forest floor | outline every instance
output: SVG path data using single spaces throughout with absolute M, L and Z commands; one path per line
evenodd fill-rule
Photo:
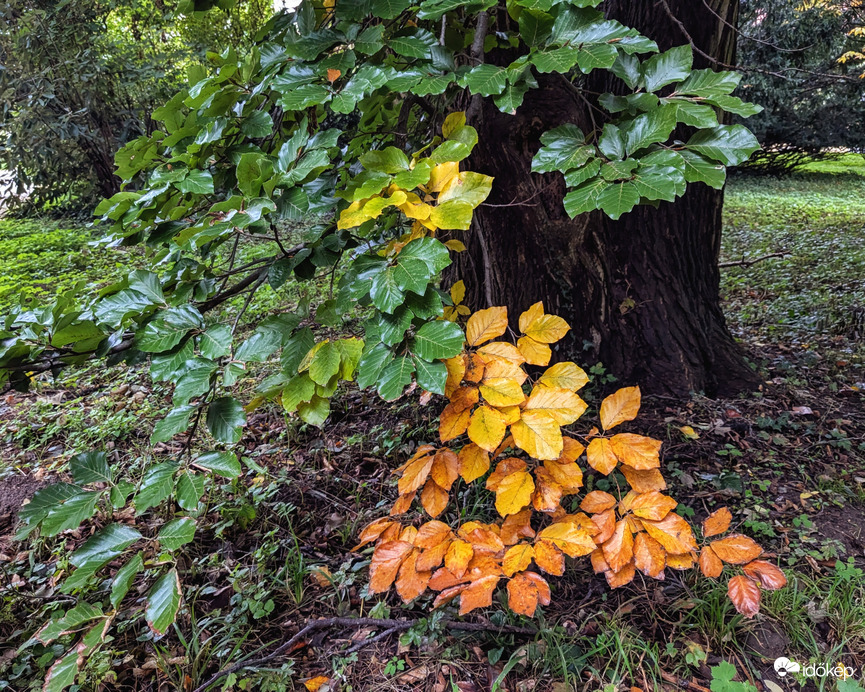
M 786 590 L 765 593 L 760 616 L 746 621 L 728 603 L 725 584 L 682 572 L 652 585 L 641 581 L 611 592 L 584 559 L 554 582 L 554 599 L 537 622 L 517 617 L 498 604 L 469 620 L 486 624 L 486 632 L 448 631 L 425 597 L 409 606 L 365 591 L 369 551 L 350 552 L 360 527 L 383 514 L 397 494 L 391 472 L 420 444 L 434 439 L 437 402 L 420 407 L 415 400 L 386 404 L 347 390 L 324 429 L 310 428 L 266 405 L 251 416 L 243 442 L 249 471 L 239 482 L 227 483 L 211 501 L 195 542 L 184 547 L 184 608 L 174 632 L 158 640 L 138 626 L 119 627 L 115 636 L 87 665 L 83 690 L 193 690 L 217 671 L 257 651 L 270 651 L 313 618 L 350 615 L 419 619 L 415 627 L 348 654 L 347 649 L 379 630 L 363 627 L 323 630 L 282 657 L 224 679 L 216 689 L 302 690 L 309 679 L 326 678 L 330 690 L 376 690 L 610 692 L 629 688 L 729 692 L 793 689 L 773 671 L 775 658 L 852 667 L 860 683 L 865 664 L 865 171 L 846 165 L 780 178 L 734 178 L 728 187 L 722 263 L 722 292 L 729 322 L 763 381 L 758 392 L 725 401 L 695 395 L 687 402 L 645 397 L 641 431 L 663 441 L 664 468 L 681 513 L 697 522 L 721 504 L 731 507 L 739 531 L 757 539 L 789 576 Z M 17 509 L 37 489 L 63 475 L 70 455 L 93 449 L 109 449 L 113 461 L 134 473 L 150 450 L 149 434 L 169 398 L 140 368 L 93 366 L 38 381 L 28 395 L 8 394 L 0 403 L 0 689 L 37 690 L 58 649 L 20 646 L 63 601 L 51 597 L 56 576 L 85 534 L 76 530 L 50 540 L 14 541 Z M 73 277 L 105 282 L 135 263 L 136 257 L 90 249 L 86 228 L 0 219 L 0 303 L 8 307 L 16 291 L 34 294 L 68 286 Z M 611 382 L 601 364 L 584 363 L 595 379 L 583 395 L 594 410 Z M 799 678 L 805 689 L 853 691 L 863 687 L 831 677 Z M 537 634 L 503 633 L 502 625 L 540 626 Z M 265 294 L 263 310 L 280 298 Z

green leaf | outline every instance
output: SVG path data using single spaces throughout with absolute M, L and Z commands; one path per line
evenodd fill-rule
M 97 563 L 101 565 L 113 559 L 142 537 L 141 533 L 127 524 L 112 523 L 107 526 L 92 536 L 78 549 L 70 556 L 70 563 L 78 568 L 90 563 Z
M 429 162 L 436 165 L 448 162 L 459 162 L 466 158 L 471 152 L 472 147 L 462 141 L 456 140 L 448 140 L 439 145 L 432 153 L 429 158 Z
M 82 321 L 67 326 L 55 332 L 51 340 L 51 345 L 56 348 L 60 348 L 73 343 L 94 340 L 100 340 L 106 337 L 106 334 L 91 321 Z
M 272 118 L 268 112 L 263 110 L 255 110 L 241 122 L 241 132 L 247 136 L 253 138 L 262 138 L 268 136 L 273 130 L 274 125 Z
M 473 208 L 471 204 L 467 202 L 459 200 L 451 200 L 438 205 L 433 208 L 428 219 L 440 229 L 445 230 L 469 230 L 473 215 Z
M 672 202 L 678 196 L 684 194 L 686 185 L 684 175 L 681 170 L 673 167 L 653 166 L 641 166 L 638 170 L 632 181 L 641 197 L 650 201 L 662 200 Z
M 725 111 L 738 115 L 745 118 L 755 115 L 763 111 L 763 107 L 753 103 L 746 102 L 735 96 L 719 96 L 707 100 L 707 102 L 719 107 Z
M 42 690 L 44 692 L 61 692 L 74 683 L 79 670 L 79 653 L 76 647 L 54 662 L 47 672 Z
M 676 117 L 677 121 L 689 126 L 701 129 L 706 128 L 713 128 L 718 126 L 718 122 L 716 112 L 711 106 L 701 103 L 696 103 L 689 101 L 675 99 L 670 101 L 675 107 Z
M 530 58 L 532 62 L 540 73 L 552 73 L 550 72 L 566 73 L 570 71 L 577 63 L 579 59 L 579 51 L 571 46 L 559 47 L 561 48 L 550 49 L 533 53 Z
M 381 397 L 388 401 L 392 401 L 400 397 L 405 389 L 412 381 L 412 376 L 414 372 L 414 365 L 411 359 L 406 356 L 402 356 L 396 358 L 386 365 L 381 374 L 378 381 L 378 390 Z
M 234 444 L 240 441 L 246 420 L 245 414 L 242 405 L 235 398 L 227 396 L 215 399 L 208 407 L 206 422 L 208 429 L 215 439 L 226 444 Z
M 135 577 L 143 568 L 143 562 L 141 553 L 138 553 L 118 570 L 112 582 L 110 597 L 110 601 L 113 607 L 117 609 L 129 590 Z
M 335 343 L 340 352 L 341 357 L 340 362 L 339 378 L 343 380 L 349 381 L 353 380 L 355 372 L 362 354 L 364 346 L 363 340 L 356 338 L 344 338 Z
M 448 375 L 447 369 L 444 363 L 440 362 L 436 362 L 430 363 L 416 356 L 413 359 L 415 367 L 415 375 L 418 386 L 432 393 L 443 395 Z
M 704 98 L 714 98 L 732 93 L 739 84 L 742 78 L 742 73 L 727 71 L 716 72 L 710 69 L 692 70 L 687 78 L 676 86 L 676 93 Z
M 158 275 L 152 272 L 144 270 L 135 270 L 129 276 L 129 288 L 134 290 L 144 295 L 155 304 L 164 304 L 165 300 Z
M 655 92 L 667 85 L 685 79 L 691 72 L 693 61 L 693 52 L 690 45 L 685 44 L 648 58 L 642 65 L 641 70 L 644 86 L 647 92 Z
M 16 534 L 16 540 L 22 540 L 51 512 L 68 499 L 81 493 L 82 489 L 78 486 L 66 483 L 57 483 L 38 490 L 32 497 L 29 503 L 23 505 L 19 510 L 19 517 L 24 525 Z
M 232 334 L 230 327 L 224 324 L 217 324 L 211 326 L 203 333 L 198 338 L 198 347 L 203 357 L 214 360 L 227 356 L 231 352 Z
M 637 116 L 621 129 L 625 140 L 625 151 L 627 155 L 631 155 L 640 150 L 652 144 L 667 141 L 676 126 L 676 120 L 672 109 L 660 108 L 653 111 Z
M 309 366 L 309 375 L 312 381 L 320 385 L 325 386 L 339 371 L 341 355 L 338 347 L 333 343 L 328 341 L 321 344 L 321 346 L 316 352 Z
M 584 213 L 598 209 L 598 199 L 603 190 L 609 186 L 609 183 L 600 178 L 593 178 L 581 184 L 566 195 L 563 200 L 565 209 L 569 216 L 573 218 L 579 214 Z
M 136 334 L 136 344 L 139 349 L 146 352 L 161 352 L 168 351 L 177 346 L 190 330 L 200 327 L 202 322 L 200 313 L 191 305 L 185 305 L 165 310 Z
M 51 619 L 39 629 L 32 638 L 44 644 L 49 644 L 66 632 L 78 629 L 85 623 L 104 616 L 101 607 L 84 602 L 80 602 L 61 616 Z
M 474 67 L 467 72 L 461 75 L 458 79 L 460 86 L 469 88 L 473 94 L 479 94 L 486 97 L 499 94 L 505 89 L 507 82 L 507 69 L 488 64 L 482 64 Z
M 601 209 L 611 218 L 615 220 L 619 218 L 625 213 L 629 212 L 640 202 L 640 195 L 635 185 L 631 182 L 624 182 L 609 184 L 599 192 L 597 199 L 597 206 Z
M 369 170 L 386 174 L 394 174 L 409 171 L 409 162 L 408 158 L 404 152 L 396 147 L 391 146 L 381 150 L 371 150 L 362 155 L 359 160 L 364 167 Z
M 414 168 L 408 171 L 397 172 L 393 179 L 393 184 L 403 188 L 411 190 L 421 185 L 426 185 L 431 177 L 432 165 L 425 159 L 421 159 L 416 164 Z
M 300 404 L 297 409 L 298 414 L 303 421 L 314 426 L 319 426 L 323 425 L 330 413 L 330 401 L 315 394 L 309 402 L 305 402 Z
M 375 384 L 378 380 L 382 371 L 388 362 L 393 356 L 393 352 L 383 343 L 370 344 L 368 340 L 358 366 L 358 375 L 357 382 L 359 388 L 365 389 Z
M 439 196 L 437 201 L 438 205 L 453 200 L 466 202 L 475 208 L 485 201 L 492 189 L 493 177 L 475 172 L 468 171 L 460 173 L 453 179 L 453 183 L 444 189 Z
M 242 343 L 236 350 L 234 359 L 241 362 L 265 362 L 282 344 L 282 335 L 272 330 L 263 330 L 259 329 L 253 333 L 251 337 Z
M 434 238 L 424 237 L 410 242 L 401 251 L 399 256 L 402 258 L 414 257 L 423 260 L 428 266 L 430 275 L 438 274 L 451 264 L 450 254 L 448 248 L 440 241 Z
M 695 182 L 702 182 L 716 189 L 722 189 L 725 183 L 726 177 L 726 170 L 724 166 L 716 162 L 706 158 L 695 152 L 684 150 L 679 152 L 684 162 L 684 173 L 686 181 L 690 183 Z
M 752 133 L 742 125 L 722 125 L 712 129 L 699 131 L 692 136 L 686 145 L 687 149 L 694 151 L 707 157 L 721 162 L 729 166 L 735 166 L 747 160 L 751 154 L 760 149 L 760 145 Z
M 60 504 L 50 509 L 47 514 L 42 520 L 41 531 L 44 536 L 53 536 L 67 530 L 77 528 L 86 520 L 94 516 L 96 503 L 102 495 L 101 491 L 79 493 L 66 499 Z
M 150 374 L 153 379 L 159 381 L 171 380 L 176 381 L 181 376 L 185 369 L 185 363 L 195 357 L 193 340 L 185 340 L 181 346 L 175 347 L 172 351 L 162 354 L 152 356 L 151 361 Z
M 204 491 L 204 476 L 190 471 L 182 471 L 177 478 L 175 486 L 175 495 L 178 505 L 183 509 L 189 511 L 196 511 L 199 503 Z
M 405 305 L 416 317 L 426 320 L 443 316 L 443 305 L 441 297 L 436 289 L 431 285 L 422 297 L 416 294 L 407 294 Z
M 136 510 L 136 514 L 141 514 L 151 507 L 158 505 L 170 496 L 174 486 L 174 475 L 178 468 L 177 464 L 169 462 L 164 462 L 148 468 L 143 477 L 138 492 L 133 500 Z
M 148 626 L 156 635 L 164 635 L 175 619 L 181 600 L 181 589 L 178 574 L 174 568 L 160 577 L 148 593 L 145 615 Z
M 548 131 L 542 135 L 541 141 L 543 145 L 532 161 L 532 171 L 540 173 L 558 171 L 566 172 L 571 169 L 581 167 L 594 155 L 594 148 L 585 144 L 585 135 L 576 125 L 567 124 Z
M 214 362 L 203 359 L 197 358 L 186 362 L 187 370 L 177 381 L 173 396 L 173 403 L 177 405 L 185 405 L 192 399 L 204 395 L 211 387 L 211 378 L 217 367 Z
M 196 529 L 196 521 L 190 517 L 182 517 L 167 522 L 160 530 L 157 536 L 160 546 L 164 549 L 172 552 L 193 540 Z
M 192 170 L 187 175 L 177 186 L 180 191 L 184 193 L 203 194 L 214 194 L 214 184 L 212 175 L 209 171 L 203 170 Z
M 520 14 L 518 19 L 520 39 L 529 47 L 541 46 L 546 42 L 552 31 L 554 19 L 551 15 L 539 10 L 525 8 Z
M 111 488 L 109 495 L 111 505 L 113 509 L 121 509 L 126 503 L 128 496 L 136 489 L 133 483 L 126 481 L 120 481 Z
M 189 405 L 185 405 L 174 408 L 163 419 L 156 423 L 150 439 L 151 443 L 166 442 L 170 440 L 175 435 L 186 430 L 189 426 L 190 417 L 196 407 Z
M 432 322 L 428 322 L 419 329 L 413 340 L 411 349 L 414 354 L 427 361 L 432 361 L 454 357 L 461 352 L 465 338 L 463 331 L 456 323 L 438 320 Z
M 306 372 L 292 378 L 284 389 L 282 395 L 281 401 L 286 412 L 290 413 L 294 412 L 301 403 L 310 401 L 315 393 L 315 384 Z
M 223 451 L 213 451 L 201 455 L 196 458 L 194 462 L 195 465 L 211 471 L 218 475 L 231 479 L 239 477 L 242 471 L 239 461 L 234 453 Z
M 384 19 L 393 19 L 408 8 L 411 4 L 411 0 L 372 0 L 371 13 L 375 16 Z
M 402 304 L 405 296 L 404 292 L 399 286 L 397 282 L 397 278 L 391 267 L 385 267 L 382 271 L 373 277 L 370 294 L 373 304 L 381 311 L 387 313 L 391 313 Z
M 102 482 L 112 484 L 113 478 L 105 452 L 89 452 L 76 455 L 70 461 L 70 471 L 76 483 L 83 485 Z

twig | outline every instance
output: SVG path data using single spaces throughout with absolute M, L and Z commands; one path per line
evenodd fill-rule
M 696 683 L 688 681 L 682 678 L 678 678 L 671 674 L 665 671 L 661 671 L 661 676 L 664 680 L 681 688 L 693 690 L 696 692 L 710 692 L 709 689 Z
M 742 266 L 743 267 L 749 267 L 755 264 L 768 259 L 782 257 L 789 255 L 791 253 L 784 251 L 769 254 L 753 259 L 747 260 L 743 259 L 739 261 L 721 262 L 718 264 L 719 268 L 734 267 Z
M 295 635 L 265 656 L 234 664 L 215 674 L 208 681 L 196 688 L 193 692 L 203 692 L 221 678 L 243 669 L 260 666 L 271 661 L 284 652 L 299 644 L 306 636 L 318 630 L 333 627 L 385 627 L 386 631 L 361 644 L 365 646 L 381 639 L 394 632 L 411 628 L 418 621 L 368 618 L 333 617 L 310 622 Z M 477 623 L 446 621 L 443 625 L 449 629 L 467 631 L 494 631 L 501 633 L 534 635 L 538 632 L 533 628 L 514 626 L 506 626 L 496 627 L 488 623 Z M 356 650 L 353 646 L 349 651 Z
M 382 640 L 397 632 L 410 628 L 408 627 L 393 627 L 383 631 L 371 638 L 363 640 L 355 644 L 345 651 L 346 655 L 356 652 L 367 646 Z M 410 625 L 412 623 L 406 623 Z
M 471 57 L 475 66 L 483 64 L 484 60 L 484 46 L 485 40 L 489 27 L 489 13 L 485 10 L 478 14 L 474 38 L 471 47 Z M 479 115 L 482 104 L 482 98 L 480 94 L 473 94 L 470 104 L 466 114 L 467 120 L 472 121 Z

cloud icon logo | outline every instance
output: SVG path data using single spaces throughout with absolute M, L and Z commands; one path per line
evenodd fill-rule
M 774 663 L 774 669 L 780 677 L 784 677 L 789 673 L 796 673 L 800 672 L 801 667 L 799 663 L 792 661 L 785 657 L 778 657 Z

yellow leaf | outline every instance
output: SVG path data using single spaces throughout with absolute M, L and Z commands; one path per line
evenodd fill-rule
M 519 322 L 519 328 L 521 333 L 525 333 L 531 323 L 537 319 L 544 315 L 544 311 L 543 302 L 538 302 L 534 304 L 527 310 L 520 315 Z
M 633 563 L 630 563 L 617 572 L 611 569 L 603 573 L 611 589 L 619 588 L 628 584 L 634 579 L 635 573 L 635 568 Z
M 463 302 L 466 290 L 465 285 L 463 280 L 460 280 L 453 284 L 450 290 L 450 296 L 455 306 Z
M 660 463 L 659 454 L 662 443 L 651 438 L 629 433 L 622 433 L 612 437 L 610 441 L 612 451 L 622 463 L 638 470 L 646 470 L 659 467 Z
M 525 401 L 525 396 L 520 385 L 516 380 L 505 378 L 485 378 L 480 385 L 480 391 L 487 403 L 495 407 L 503 407 L 516 406 Z
M 469 346 L 478 346 L 505 333 L 508 324 L 506 307 L 492 307 L 487 309 L 475 312 L 469 319 L 466 326 L 466 339 Z
M 430 548 L 440 544 L 451 536 L 451 530 L 449 526 L 439 521 L 430 521 L 419 527 L 414 543 L 415 547 L 423 549 Z
M 442 126 L 442 134 L 445 139 L 448 139 L 453 133 L 466 125 L 466 115 L 464 111 L 456 111 L 449 114 L 445 119 Z
M 685 520 L 671 511 L 663 520 L 656 522 L 642 519 L 642 524 L 651 537 L 658 541 L 667 552 L 673 554 L 683 554 L 696 549 L 696 543 L 691 528 Z
M 327 70 L 327 81 L 331 83 L 335 82 L 341 75 L 341 71 L 337 69 L 329 68 Z
M 481 448 L 489 452 L 494 451 L 504 437 L 507 426 L 503 415 L 497 410 L 483 404 L 475 410 L 471 417 L 467 432 L 470 439 Z
M 588 383 L 589 379 L 585 372 L 575 364 L 571 362 L 562 362 L 554 365 L 547 369 L 537 382 L 550 387 L 566 389 L 576 392 Z
M 633 420 L 638 414 L 641 403 L 641 396 L 639 387 L 634 386 L 620 389 L 603 400 L 600 411 L 601 423 L 604 429 L 608 430 L 623 422 Z
M 406 193 L 402 191 L 396 191 L 389 197 L 376 196 L 366 200 L 357 201 L 341 212 L 337 229 L 342 230 L 358 226 L 370 219 L 378 218 L 386 208 L 403 204 L 407 198 Z
M 493 472 L 488 478 L 485 485 L 486 489 L 495 492 L 498 486 L 505 477 L 517 471 L 524 471 L 528 467 L 525 461 L 516 457 L 508 457 L 499 462 Z
M 451 543 L 445 556 L 445 566 L 453 575 L 459 579 L 463 577 L 474 554 L 474 550 L 471 544 L 458 538 Z
M 508 546 L 516 544 L 523 538 L 534 538 L 535 533 L 531 526 L 532 511 L 529 507 L 517 513 L 510 515 L 503 521 L 500 531 L 500 537 L 503 543 Z
M 406 201 L 396 207 L 405 214 L 409 219 L 424 220 L 428 219 L 432 211 L 432 207 L 424 202 L 414 193 L 408 193 L 406 196 Z
M 544 411 L 560 425 L 568 425 L 574 422 L 585 412 L 587 405 L 578 395 L 568 389 L 554 388 L 543 385 L 539 385 L 534 388 L 525 405 L 525 411 Z
M 544 540 L 550 542 L 567 555 L 574 558 L 592 553 L 596 547 L 594 541 L 588 532 L 571 522 L 561 522 L 550 525 L 538 534 L 538 540 Z
M 610 539 L 614 532 L 616 527 L 616 517 L 615 510 L 611 508 L 604 511 L 594 514 L 591 519 L 597 531 L 593 538 L 596 544 L 600 545 Z
M 550 415 L 543 411 L 523 411 L 520 420 L 511 426 L 511 432 L 517 446 L 527 452 L 531 457 L 541 460 L 556 460 L 562 452 L 563 444 L 560 426 Z
M 457 454 L 448 449 L 441 449 L 436 452 L 430 473 L 430 477 L 444 490 L 448 491 L 459 476 L 460 463 Z
M 443 187 L 437 200 L 438 205 L 450 201 L 458 201 L 467 203 L 474 209 L 487 198 L 491 190 L 493 178 L 483 174 L 464 170 L 451 178 Z
M 550 513 L 555 511 L 560 508 L 560 502 L 564 492 L 562 486 L 556 482 L 548 469 L 544 467 L 539 467 L 535 469 L 535 477 L 536 491 L 532 499 L 532 505 L 536 511 Z M 556 462 L 546 461 L 545 464 L 553 464 Z
M 532 321 L 524 331 L 524 334 L 536 341 L 546 344 L 554 343 L 562 339 L 570 329 L 570 327 L 565 320 L 560 317 L 553 315 L 544 315 Z
M 496 359 L 502 359 L 513 362 L 518 365 L 524 363 L 525 359 L 516 347 L 512 344 L 505 342 L 498 341 L 494 342 L 490 342 L 478 349 L 478 352 L 487 363 Z
M 667 488 L 666 483 L 660 472 L 657 468 L 641 471 L 626 465 L 623 465 L 619 468 L 629 485 L 637 492 L 647 492 L 653 490 L 663 490 Z
M 445 240 L 444 245 L 450 249 L 456 252 L 463 252 L 467 249 L 465 245 L 461 241 L 454 239 L 450 240 L 446 241 Z
M 587 461 L 592 468 L 604 475 L 608 475 L 615 469 L 618 464 L 618 459 L 612 449 L 610 440 L 603 438 L 595 438 L 591 440 L 587 449 Z
M 490 457 L 487 452 L 474 443 L 470 443 L 462 448 L 459 454 L 460 468 L 460 475 L 466 483 L 470 483 L 481 477 L 489 470 L 490 464 Z
M 616 505 L 616 498 L 607 492 L 595 490 L 588 493 L 582 501 L 580 507 L 581 510 L 592 514 L 606 511 Z
M 305 688 L 310 692 L 317 692 L 324 685 L 329 682 L 329 678 L 325 676 L 318 676 L 307 680 L 304 684 Z
M 500 515 L 504 517 L 518 512 L 530 503 L 532 494 L 536 488 L 532 476 L 524 471 L 517 471 L 505 477 L 498 485 L 496 489 L 496 508 Z
M 524 383 L 528 376 L 526 372 L 521 368 L 519 363 L 503 358 L 483 355 L 479 353 L 480 357 L 485 358 L 484 376 L 484 380 L 504 378 L 516 381 L 520 386 Z
M 679 429 L 685 437 L 689 439 L 696 440 L 700 437 L 698 433 L 690 426 L 681 426 Z
M 463 378 L 467 381 L 474 383 L 480 382 L 483 378 L 485 373 L 485 363 L 482 357 L 476 353 L 469 355 L 467 361 L 467 368 Z
M 508 605 L 513 612 L 530 617 L 534 616 L 538 603 L 545 605 L 550 603 L 551 594 L 549 586 L 544 579 L 534 572 L 523 572 L 514 576 L 508 583 Z
M 666 565 L 672 569 L 674 569 L 682 571 L 691 569 L 694 566 L 695 562 L 694 556 L 690 553 L 683 554 L 667 554 L 666 559 Z
M 462 411 L 470 408 L 479 402 L 479 392 L 477 388 L 473 386 L 463 386 L 452 392 L 449 396 L 451 403 L 456 411 Z
M 416 569 L 420 572 L 433 570 L 440 566 L 451 543 L 451 539 L 446 539 L 440 543 L 424 550 L 419 554 L 416 564 Z
M 519 406 L 510 406 L 497 409 L 501 413 L 504 418 L 506 425 L 511 425 L 517 422 L 521 416 L 521 410 Z
M 534 365 L 544 366 L 548 365 L 552 354 L 548 345 L 536 341 L 530 337 L 525 336 L 518 339 L 517 346 L 520 352 L 525 358 L 527 363 Z
M 517 572 L 524 571 L 530 564 L 534 556 L 534 551 L 531 545 L 527 544 L 513 545 L 505 554 L 502 563 L 502 568 L 506 576 L 511 577 Z
M 432 170 L 430 180 L 427 186 L 428 192 L 440 192 L 446 183 L 459 172 L 459 166 L 458 162 L 447 162 L 435 166 Z
M 400 495 L 393 505 L 389 515 L 392 516 L 403 514 L 408 511 L 416 495 L 416 491 L 402 495 Z
M 386 517 L 382 517 L 368 524 L 361 532 L 358 545 L 351 550 L 355 551 L 367 544 L 377 540 L 387 529 L 396 524 Z
M 544 460 L 544 467 L 549 473 L 552 480 L 558 484 L 566 494 L 577 492 L 583 485 L 582 469 L 574 462 L 562 462 L 561 458 L 554 460 Z
M 445 396 L 450 397 L 451 393 L 458 388 L 466 372 L 467 366 L 467 357 L 464 353 L 448 359 L 444 361 L 448 374 L 448 376 L 445 387 Z

